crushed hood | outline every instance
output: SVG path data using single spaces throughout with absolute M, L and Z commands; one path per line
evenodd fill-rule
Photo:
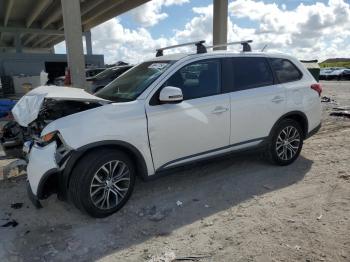
M 46 98 L 57 100 L 74 101 L 97 102 L 103 102 L 107 103 L 109 101 L 95 96 L 88 93 L 82 89 L 78 88 L 55 86 L 41 86 L 32 90 L 22 97 L 13 108 L 12 111 L 14 118 L 19 125 L 26 127 L 37 118 L 43 103 Z

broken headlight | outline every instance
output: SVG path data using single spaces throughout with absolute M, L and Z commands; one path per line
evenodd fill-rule
M 45 146 L 56 140 L 58 133 L 57 131 L 53 131 L 53 132 L 48 133 L 39 138 L 35 139 L 38 145 L 39 144 L 41 146 Z

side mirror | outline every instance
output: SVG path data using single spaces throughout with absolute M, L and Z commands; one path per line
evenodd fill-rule
M 165 103 L 178 103 L 182 101 L 183 101 L 183 94 L 181 89 L 176 87 L 169 86 L 165 86 L 161 91 L 159 97 L 160 102 Z

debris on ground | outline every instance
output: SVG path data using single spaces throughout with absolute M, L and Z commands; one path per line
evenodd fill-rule
M 336 101 L 335 100 L 330 98 L 331 97 L 324 96 L 321 98 L 321 102 L 328 103 L 336 103 Z
M 4 180 L 9 178 L 21 176 L 26 174 L 26 168 L 27 164 L 25 160 L 19 159 L 17 160 L 16 160 L 3 167 L 2 174 L 2 176 Z
M 176 258 L 176 256 L 174 252 L 172 251 L 168 252 L 165 252 L 158 256 L 159 255 L 155 256 L 153 256 L 147 261 L 150 262 L 171 262 L 175 260 Z
M 147 218 L 151 221 L 157 222 L 162 220 L 163 219 L 169 214 L 171 210 L 167 209 L 157 209 L 156 205 L 151 207 L 142 208 L 138 213 L 138 216 L 141 217 L 147 216 Z
M 184 203 L 178 200 L 176 203 L 177 206 L 182 206 L 183 204 Z
M 342 111 L 338 111 L 332 112 L 331 111 L 330 116 L 332 116 L 345 117 L 350 118 L 350 111 L 346 110 Z
M 350 110 L 350 106 L 342 106 L 338 107 L 334 107 L 331 109 L 338 111 Z
M 193 256 L 177 257 L 172 261 L 198 261 L 204 258 L 208 258 L 211 256 L 207 255 L 191 255 Z
M 23 207 L 23 203 L 19 202 L 20 203 L 15 203 L 11 204 L 11 208 L 15 209 L 19 209 Z
M 318 222 L 320 219 L 321 221 L 321 219 L 323 215 L 321 213 L 321 215 L 317 217 Z
M 16 220 L 12 219 L 12 220 L 0 226 L 3 227 L 11 227 L 9 226 L 15 227 L 19 224 L 18 223 Z
M 156 212 L 156 213 L 148 218 L 150 221 L 154 221 L 157 222 L 165 218 L 165 214 L 159 211 Z
M 350 174 L 343 174 L 338 177 L 345 180 L 350 180 Z

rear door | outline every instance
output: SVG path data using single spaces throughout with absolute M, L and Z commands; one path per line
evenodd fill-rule
M 200 158 L 212 154 L 229 145 L 230 127 L 230 99 L 229 94 L 221 94 L 221 59 L 206 59 L 186 65 L 174 73 L 159 89 L 152 98 L 149 105 L 146 105 L 146 110 L 148 122 L 148 126 L 149 138 L 155 169 L 158 170 Z M 160 90 L 166 86 L 172 86 L 181 88 L 185 99 L 181 103 L 173 104 L 161 104 L 158 99 Z
M 230 141 L 231 145 L 237 144 L 250 146 L 251 145 L 257 144 L 267 137 L 272 127 L 279 117 L 284 114 L 285 110 L 286 99 L 285 88 L 280 84 L 276 83 L 268 60 L 264 57 L 232 57 L 226 59 L 227 68 L 232 77 L 232 82 L 227 88 L 229 87 L 231 107 L 231 134 Z

